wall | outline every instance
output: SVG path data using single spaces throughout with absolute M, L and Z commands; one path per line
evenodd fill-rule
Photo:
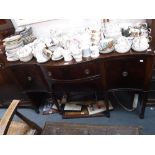
M 100 20 L 98 19 L 77 19 L 73 20 L 65 19 L 52 19 L 54 20 L 50 20 L 40 21 L 42 22 L 35 20 L 34 24 L 31 19 L 30 22 L 30 24 L 28 24 L 28 20 L 26 20 L 26 26 L 31 26 L 33 30 L 34 35 L 39 38 L 49 38 L 50 36 L 50 30 L 54 28 L 69 29 L 67 30 L 76 29 L 87 27 L 90 26 L 96 26 L 100 25 Z M 145 22 L 145 20 L 143 19 L 113 19 L 110 21 L 115 22 L 123 23 L 125 22 L 130 23 L 138 23 Z M 14 23 L 15 28 L 21 27 L 24 25 L 17 24 L 17 20 L 13 19 L 12 18 L 13 25 Z

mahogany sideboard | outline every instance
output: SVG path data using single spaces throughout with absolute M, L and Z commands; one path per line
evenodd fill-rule
M 97 58 L 82 59 L 84 60 L 78 63 L 73 60 L 67 63 L 62 60 L 58 61 L 50 61 L 46 63 L 42 64 L 38 64 L 35 59 L 27 63 L 19 62 L 7 62 L 4 54 L 1 54 L 0 61 L 0 92 L 3 96 L 3 91 L 6 85 L 7 87 L 6 96 L 10 97 L 9 96 L 13 93 L 15 93 L 13 97 L 19 98 L 20 91 L 31 92 L 46 92 L 51 94 L 56 99 L 55 91 L 63 91 L 64 88 L 68 88 L 67 86 L 72 89 L 78 88 L 87 87 L 98 90 L 103 93 L 103 97 L 106 101 L 107 114 L 108 118 L 110 115 L 108 107 L 108 102 L 109 92 L 121 89 L 122 90 L 126 90 L 138 92 L 141 94 L 142 100 L 139 114 L 140 118 L 144 118 L 144 113 L 146 105 L 149 88 L 155 59 L 155 54 L 153 51 L 136 53 L 138 52 L 129 51 L 128 53 L 121 54 L 114 52 L 107 54 L 102 54 Z M 19 86 L 20 89 L 14 88 L 11 91 L 9 87 L 10 85 Z M 60 107 L 57 108 L 61 111 Z

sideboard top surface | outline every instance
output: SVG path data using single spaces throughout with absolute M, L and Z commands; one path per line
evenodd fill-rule
M 71 62 L 66 62 L 62 59 L 63 60 L 55 61 L 49 60 L 48 62 L 40 64 L 41 65 L 57 67 L 57 66 L 59 67 L 63 66 L 62 67 L 70 65 L 74 65 L 83 63 L 87 62 L 91 62 L 104 61 L 115 59 L 119 59 L 123 58 L 121 59 L 135 58 L 133 57 L 138 58 L 142 58 L 150 56 L 155 56 L 155 53 L 153 51 L 147 52 L 148 51 L 144 52 L 135 52 L 131 50 L 129 52 L 125 53 L 118 53 L 114 51 L 114 52 L 106 54 L 100 54 L 100 56 L 96 58 L 82 58 L 84 59 L 80 62 L 76 62 L 75 60 L 69 61 Z M 30 64 L 39 64 L 35 59 L 34 57 L 31 61 L 27 62 L 15 61 L 17 62 L 8 62 L 6 59 L 6 57 L 3 53 L 3 59 L 5 63 L 5 66 L 15 65 Z

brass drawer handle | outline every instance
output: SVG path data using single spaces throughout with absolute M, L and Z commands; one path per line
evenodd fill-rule
M 29 75 L 27 79 L 29 80 L 27 81 L 32 81 L 32 77 L 30 76 Z
M 0 63 L 0 68 L 3 68 L 4 66 L 4 64 L 2 63 Z
M 124 71 L 122 74 L 123 77 L 127 77 L 128 76 L 128 72 Z
M 87 76 L 88 75 L 90 74 L 90 70 L 89 69 L 85 69 L 84 72 Z
M 48 76 L 51 77 L 52 75 L 52 73 L 50 72 L 48 72 Z

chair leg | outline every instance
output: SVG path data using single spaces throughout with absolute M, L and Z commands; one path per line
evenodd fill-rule
M 33 128 L 37 130 L 37 134 L 39 134 L 40 135 L 42 131 L 42 128 L 32 121 L 30 120 L 19 112 L 17 110 L 15 114 L 20 118 L 26 123 Z

